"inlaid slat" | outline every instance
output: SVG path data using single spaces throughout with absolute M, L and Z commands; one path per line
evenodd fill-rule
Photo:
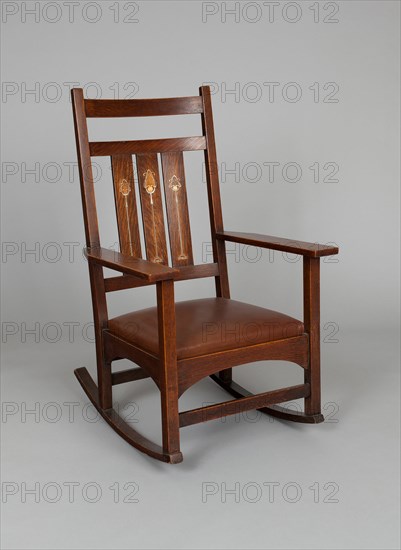
M 174 266 L 184 266 L 193 264 L 193 259 L 188 208 L 183 157 L 182 151 L 177 153 L 164 153 L 161 155 L 166 206 L 168 221 L 172 264 Z
M 167 98 L 138 99 L 124 100 L 94 99 L 85 99 L 85 112 L 87 117 L 96 117 L 100 118 L 109 117 L 157 116 L 195 114 L 203 113 L 203 106 L 202 99 L 198 96 L 188 96 L 190 97 Z
M 89 142 L 90 152 L 90 156 L 108 156 L 116 154 L 131 154 L 154 153 L 186 151 L 206 150 L 206 140 L 204 136 L 194 136 L 191 137 L 165 138 L 157 139 L 126 141 L 94 142 Z
M 136 156 L 137 162 L 137 169 L 141 201 L 142 213 L 147 259 L 153 262 L 165 264 L 167 265 L 168 261 L 166 240 L 161 193 L 161 185 L 158 166 L 157 154 L 142 154 Z
M 112 171 L 118 228 L 120 245 L 121 252 L 128 255 L 139 258 L 141 257 L 141 249 L 136 200 L 135 195 L 133 164 L 131 155 L 113 155 L 111 158 Z

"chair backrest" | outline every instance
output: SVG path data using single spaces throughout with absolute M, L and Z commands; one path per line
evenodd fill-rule
M 168 265 L 167 238 L 165 228 L 167 224 L 172 265 L 180 270 L 179 279 L 186 279 L 215 276 L 217 296 L 229 297 L 229 290 L 224 242 L 215 238 L 216 231 L 223 231 L 223 226 L 210 91 L 209 86 L 201 86 L 199 96 L 172 98 L 123 100 L 85 99 L 81 88 L 72 89 L 72 99 L 87 247 L 99 247 L 100 243 L 91 158 L 97 156 L 110 156 L 120 245 L 121 252 L 139 258 L 145 257 L 151 261 Z M 93 142 L 88 138 L 87 118 L 138 117 L 201 114 L 203 136 L 125 141 Z M 213 254 L 213 263 L 194 265 L 183 156 L 183 151 L 199 151 L 204 150 Z M 141 248 L 134 170 L 132 154 L 136 156 L 137 179 L 140 199 L 145 245 L 145 253 Z M 105 285 L 107 291 L 138 286 L 130 277 L 119 277 Z M 165 222 L 162 200 L 162 187 L 164 191 L 167 219 Z M 162 174 L 159 173 L 158 155 L 160 155 Z

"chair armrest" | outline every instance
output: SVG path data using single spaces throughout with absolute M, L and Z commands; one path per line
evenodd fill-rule
M 323 256 L 338 254 L 339 250 L 337 246 L 330 246 L 316 243 L 312 243 L 281 238 L 277 237 L 251 233 L 221 231 L 216 233 L 216 238 L 221 240 L 235 242 L 249 245 L 292 253 L 315 258 Z
M 152 283 L 164 280 L 173 279 L 179 270 L 157 263 L 151 262 L 147 260 L 136 258 L 108 249 L 97 247 L 95 248 L 87 248 L 83 251 L 89 262 L 93 262 L 103 266 L 109 268 L 119 271 L 125 274 L 134 276 Z

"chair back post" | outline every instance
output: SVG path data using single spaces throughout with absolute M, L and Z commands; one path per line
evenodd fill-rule
M 84 220 L 86 240 L 87 247 L 100 247 L 100 244 L 96 206 L 91 158 L 89 146 L 88 130 L 87 125 L 83 92 L 82 88 L 73 88 L 71 92 L 76 142 L 78 163 Z
M 71 89 L 79 172 L 86 240 L 87 248 L 99 248 L 100 244 L 92 168 L 89 145 L 85 106 L 85 102 L 82 88 Z M 111 371 L 110 364 L 106 364 L 104 352 L 103 331 L 107 327 L 108 315 L 103 268 L 88 261 L 91 290 L 94 324 L 99 394 L 99 401 L 102 407 L 107 408 L 111 407 Z
M 218 263 L 219 269 L 219 274 L 215 277 L 216 291 L 217 297 L 230 298 L 225 242 L 216 238 L 216 232 L 220 231 L 224 231 L 222 213 L 217 159 L 214 130 L 210 88 L 209 86 L 200 86 L 200 92 L 203 102 L 202 125 L 204 135 L 206 139 L 206 148 L 204 152 L 205 157 L 206 177 L 207 183 L 212 245 L 214 261 Z

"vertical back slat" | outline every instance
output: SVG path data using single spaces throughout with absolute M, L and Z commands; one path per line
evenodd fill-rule
M 138 258 L 141 258 L 141 249 L 136 200 L 135 195 L 134 175 L 133 170 L 132 156 L 128 154 L 123 154 L 119 155 L 112 155 L 111 160 L 117 219 L 121 252 Z
M 142 212 L 147 259 L 153 262 L 168 264 L 167 250 L 163 211 L 161 193 L 161 185 L 158 166 L 157 154 L 140 154 L 136 155 L 138 177 L 141 201 Z
M 170 153 L 161 153 L 164 186 L 170 243 L 172 263 L 173 266 L 178 266 L 193 265 L 193 259 L 188 208 L 183 157 L 183 152 L 174 152 Z

